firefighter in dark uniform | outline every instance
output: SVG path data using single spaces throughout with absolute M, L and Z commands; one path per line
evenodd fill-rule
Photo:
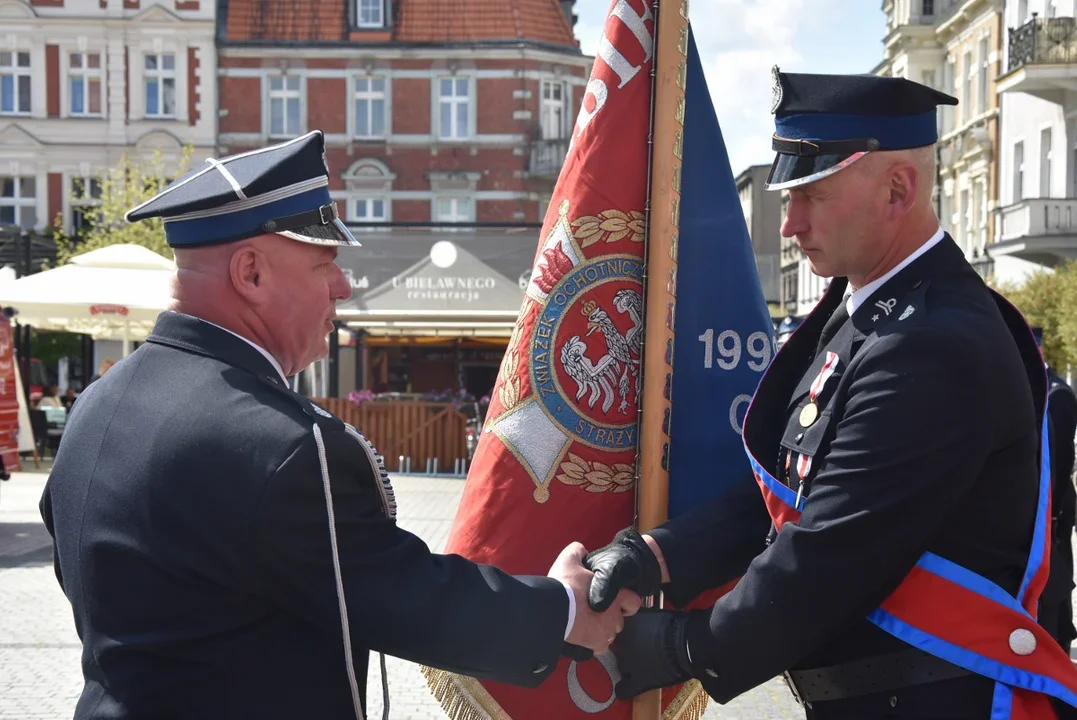
M 289 142 L 207 163 L 176 180 L 157 196 L 127 214 L 130 221 L 161 217 L 177 262 L 173 309 L 161 314 L 147 342 L 85 390 L 70 420 L 40 505 L 55 546 L 55 573 L 73 608 L 86 682 L 74 718 L 330 719 L 363 717 L 369 649 L 462 674 L 532 687 L 549 676 L 570 643 L 603 651 L 623 624 L 618 612 L 594 614 L 585 602 L 591 574 L 582 566 L 583 546 L 570 546 L 555 562 L 549 577 L 516 576 L 454 556 L 433 555 L 423 541 L 397 526 L 394 494 L 380 456 L 358 431 L 288 388 L 286 379 L 325 354 L 336 303 L 351 291 L 335 259 L 339 245 L 357 244 L 330 201 L 323 134 L 318 130 Z M 629 593 L 621 609 L 632 612 Z
M 1077 635 L 1072 618 L 1072 593 L 1074 589 L 1072 539 L 1077 511 L 1077 498 L 1073 478 L 1075 436 L 1077 432 L 1077 397 L 1070 386 L 1054 370 L 1050 365 L 1045 363 L 1048 380 L 1048 423 L 1050 447 L 1052 486 L 1052 538 L 1050 575 L 1040 599 L 1040 622 L 1068 654 Z M 1033 333 L 1041 350 L 1043 346 L 1043 331 L 1041 327 L 1032 327 Z
M 1046 381 L 1030 330 L 1018 312 L 989 290 L 936 218 L 932 205 L 938 104 L 957 104 L 955 98 L 900 78 L 787 74 L 774 69 L 775 157 L 767 189 L 789 191 L 789 210 L 781 232 L 796 239 L 817 275 L 834 278 L 825 295 L 773 360 L 749 407 L 742 431 L 755 480 L 642 536 L 631 527 L 589 557 L 592 608 L 606 607 L 625 586 L 648 596 L 661 592 L 680 609 L 703 591 L 738 580 L 710 609 L 644 610 L 629 620 L 614 646 L 622 677 L 615 690 L 622 699 L 694 678 L 721 704 L 781 674 L 811 719 L 840 720 L 887 718 L 1051 718 L 1054 696 L 1077 705 L 1077 670 L 1032 616 L 1044 576 L 1045 485 L 1038 465 Z

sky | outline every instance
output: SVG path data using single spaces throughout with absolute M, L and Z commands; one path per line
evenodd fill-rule
M 885 20 L 881 0 L 690 0 L 690 20 L 729 155 L 734 176 L 753 164 L 770 164 L 774 153 L 769 149 L 774 120 L 771 111 L 771 67 L 777 64 L 782 71 L 816 73 L 867 73 L 882 60 Z M 609 0 L 576 0 L 575 11 L 579 17 L 575 30 L 585 54 L 594 55 L 610 4 Z

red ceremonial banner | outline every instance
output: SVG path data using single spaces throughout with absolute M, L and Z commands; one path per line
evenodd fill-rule
M 19 407 L 15 374 L 17 368 L 14 357 L 13 333 L 10 321 L 5 317 L 0 316 L 0 452 L 6 472 L 21 471 L 21 464 L 18 452 Z
M 518 321 L 504 355 L 486 421 L 445 551 L 518 574 L 545 574 L 565 545 L 577 540 L 590 550 L 606 545 L 617 531 L 632 524 L 634 515 L 634 467 L 638 443 L 638 411 L 642 379 L 644 222 L 647 197 L 654 21 L 648 5 L 640 0 L 615 0 L 609 13 L 568 153 L 543 224 L 531 278 Z M 563 659 L 552 676 L 534 691 L 425 669 L 430 685 L 453 717 L 532 718 L 630 719 L 632 703 L 616 701 L 612 692 L 616 668 L 612 653 L 581 663 Z M 706 706 L 696 683 L 662 692 L 667 718 L 697 718 Z

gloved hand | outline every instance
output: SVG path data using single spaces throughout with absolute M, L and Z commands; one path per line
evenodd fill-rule
M 593 611 L 602 612 L 611 606 L 621 589 L 633 590 L 641 597 L 657 594 L 661 588 L 661 569 L 657 559 L 635 528 L 629 527 L 619 532 L 608 546 L 589 553 L 584 560 L 585 567 L 595 573 L 589 588 L 588 601 Z
M 583 662 L 589 660 L 593 657 L 593 651 L 585 647 L 564 641 L 562 649 L 561 656 L 579 662 Z
M 689 615 L 682 612 L 646 609 L 641 609 L 636 615 L 626 618 L 624 628 L 614 645 L 614 651 L 621 677 L 615 688 L 617 699 L 628 700 L 648 690 L 673 686 L 692 678 L 688 654 L 686 637 Z

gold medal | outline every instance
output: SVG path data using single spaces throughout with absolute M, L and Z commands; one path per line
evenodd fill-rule
M 818 416 L 818 406 L 813 402 L 809 402 L 801 411 L 799 418 L 799 421 L 802 427 L 808 427 L 814 423 Z

